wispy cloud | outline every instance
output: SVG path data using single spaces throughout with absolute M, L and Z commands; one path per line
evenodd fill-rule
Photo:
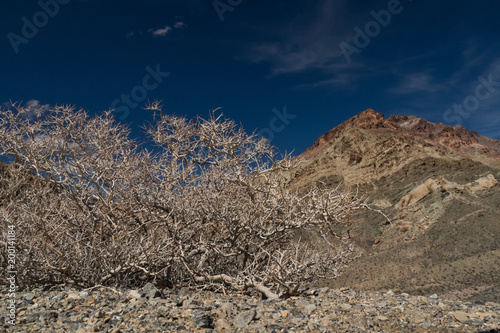
M 26 106 L 33 108 L 41 108 L 48 109 L 49 107 L 49 105 L 41 105 L 39 100 L 32 99 L 26 102 Z
M 500 107 L 486 110 L 484 109 L 478 110 L 474 117 L 468 120 L 466 126 L 472 126 L 479 134 L 493 138 L 500 139 L 500 115 L 499 111 Z M 499 102 L 500 98 L 496 97 L 497 103 Z
M 151 28 L 147 30 L 146 34 L 150 34 L 154 37 L 166 37 L 166 36 L 171 34 L 175 31 L 177 30 L 181 30 L 187 28 L 188 26 L 187 24 L 181 21 L 177 21 L 172 25 L 166 25 L 160 28 Z M 125 36 L 128 39 L 144 35 L 143 30 L 131 30 L 126 33 Z
M 130 38 L 134 37 L 137 33 L 135 31 L 131 31 L 126 33 L 126 38 Z
M 350 88 L 357 87 L 360 79 L 364 76 L 371 74 L 366 73 L 362 73 L 362 71 L 348 71 L 343 69 L 339 66 L 337 73 L 332 73 L 328 74 L 326 79 L 322 79 L 309 82 L 298 85 L 293 88 L 298 89 L 308 89 L 324 87 L 331 87 Z
M 477 131 L 482 135 L 500 139 L 500 58 L 491 58 L 491 52 L 477 47 L 472 43 L 463 42 L 462 57 L 456 61 L 453 72 L 439 72 L 439 68 L 428 68 L 421 72 L 417 72 L 410 62 L 395 66 L 392 72 L 398 79 L 393 87 L 388 88 L 388 92 L 396 98 L 401 98 L 407 106 L 411 106 L 413 113 L 417 113 L 424 118 L 434 121 L 452 125 L 456 125 L 459 120 L 464 127 Z M 486 96 L 479 99 L 477 93 L 480 86 L 479 92 Z M 408 72 L 410 67 L 415 71 L 408 74 L 401 74 Z M 484 82 L 489 82 L 488 87 L 484 87 Z M 427 63 L 432 63 L 433 59 L 429 59 Z
M 431 75 L 427 73 L 413 73 L 408 75 L 403 76 L 396 86 L 389 89 L 391 93 L 398 94 L 408 94 L 422 92 L 428 92 L 433 93 L 441 91 L 447 88 L 446 85 L 436 82 L 436 79 Z
M 173 26 L 174 29 L 179 29 L 187 27 L 187 25 L 185 23 L 181 22 L 176 22 Z
M 150 32 L 153 36 L 158 37 L 164 37 L 171 32 L 175 30 L 186 28 L 187 26 L 184 22 L 178 21 L 173 26 L 169 26 L 167 25 L 162 28 L 153 29 L 149 29 L 148 32 Z
M 495 78 L 500 79 L 500 58 L 498 58 L 489 65 L 489 72 L 492 73 Z
M 335 71 L 337 64 L 343 60 L 341 51 L 339 47 L 340 42 L 346 39 L 345 29 L 338 29 L 342 22 L 339 15 L 342 11 L 338 7 L 342 6 L 342 1 L 326 0 L 317 5 L 309 23 L 300 22 L 289 24 L 284 28 L 273 33 L 277 39 L 273 41 L 255 44 L 245 51 L 245 56 L 251 63 L 267 63 L 271 65 L 271 70 L 274 75 L 300 72 L 317 69 Z

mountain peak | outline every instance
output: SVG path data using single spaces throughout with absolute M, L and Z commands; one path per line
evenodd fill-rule
M 368 129 L 378 128 L 382 128 L 387 127 L 387 122 L 386 122 L 384 114 L 377 112 L 370 108 L 347 120 L 347 124 L 354 127 Z
M 345 134 L 345 131 L 356 131 L 361 130 L 370 132 L 373 135 L 388 135 L 396 137 L 404 138 L 420 142 L 425 145 L 436 146 L 440 146 L 453 151 L 462 155 L 467 155 L 473 153 L 477 153 L 496 158 L 500 157 L 500 141 L 480 136 L 477 132 L 471 131 L 461 126 L 454 127 L 440 123 L 433 123 L 416 116 L 396 115 L 391 115 L 386 119 L 384 114 L 378 112 L 373 109 L 369 108 L 337 126 L 323 135 L 309 148 L 302 155 L 302 157 L 309 158 L 314 157 L 324 149 L 334 143 L 339 136 Z
M 371 108 L 369 108 L 356 115 L 359 116 L 364 116 L 362 117 L 369 116 L 384 117 L 384 115 L 383 114 L 378 112 Z

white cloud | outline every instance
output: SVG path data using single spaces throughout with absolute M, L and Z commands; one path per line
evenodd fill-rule
M 149 29 L 148 32 L 150 32 L 153 36 L 158 37 L 164 37 L 168 34 L 175 30 L 180 29 L 186 28 L 187 26 L 184 22 L 178 21 L 172 26 L 170 26 L 166 25 L 165 27 L 156 29 Z
M 170 32 L 172 29 L 172 28 L 168 26 L 163 27 L 165 28 L 154 29 L 150 29 L 147 31 L 151 32 L 153 36 L 160 36 L 165 37 L 169 31 Z
M 35 108 L 36 107 L 41 107 L 45 108 L 46 106 L 48 109 L 48 105 L 41 105 L 39 100 L 32 99 L 26 102 L 26 106 Z
M 178 29 L 187 27 L 188 26 L 184 23 L 179 21 L 180 22 L 176 22 L 173 27 L 174 29 Z

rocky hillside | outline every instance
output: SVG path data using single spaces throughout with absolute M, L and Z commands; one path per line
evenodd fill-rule
M 293 185 L 299 188 L 318 181 L 333 185 L 340 183 L 353 187 L 357 186 L 366 194 L 373 208 L 382 211 L 389 219 L 378 213 L 370 212 L 361 216 L 355 240 L 363 250 L 363 255 L 338 280 L 321 282 L 325 285 L 373 290 L 389 290 L 419 294 L 439 293 L 449 298 L 468 300 L 500 301 L 500 141 L 485 137 L 459 126 L 455 127 L 432 123 L 418 117 L 392 116 L 386 119 L 383 114 L 368 109 L 336 127 L 322 136 L 300 157 L 304 159 L 304 165 Z

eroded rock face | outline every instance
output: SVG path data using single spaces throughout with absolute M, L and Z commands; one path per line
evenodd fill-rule
M 399 201 L 396 207 L 400 210 L 417 203 L 424 198 L 435 191 L 448 192 L 455 190 L 468 192 L 473 195 L 477 194 L 479 192 L 487 190 L 499 184 L 498 180 L 491 174 L 480 178 L 473 182 L 463 185 L 448 181 L 444 176 L 441 176 L 436 179 L 430 178 L 424 183 L 418 186 L 412 190 Z

